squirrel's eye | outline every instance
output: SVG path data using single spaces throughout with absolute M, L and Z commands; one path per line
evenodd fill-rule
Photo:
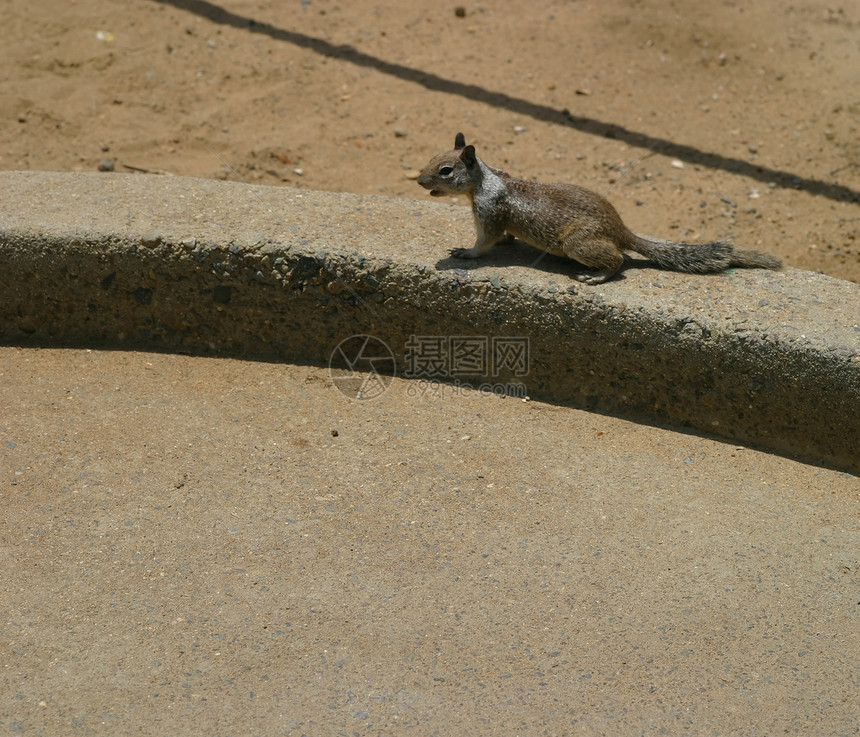
M 451 174 L 453 171 L 453 167 L 449 166 L 444 166 L 439 170 L 439 174 L 443 176 L 447 176 Z

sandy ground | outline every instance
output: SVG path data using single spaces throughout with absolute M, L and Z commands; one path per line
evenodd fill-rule
M 421 395 L 399 378 L 374 404 L 346 400 L 323 369 L 148 354 L 1 348 L 0 358 L 0 732 L 28 734 L 439 734 L 857 734 L 858 574 L 856 477 L 712 440 L 532 402 L 475 395 Z M 792 265 L 859 281 L 860 11 L 855 4 L 546 1 L 524 3 L 208 2 L 8 0 L 0 30 L 0 168 L 13 169 L 149 171 L 298 187 L 424 198 L 413 173 L 462 129 L 488 162 L 526 177 L 582 183 L 610 196 L 633 229 L 674 238 L 724 238 L 779 255 Z
M 2 124 L 0 128 L 0 168 L 21 169 L 150 171 L 306 188 L 425 197 L 411 177 L 435 152 L 448 149 L 461 129 L 488 162 L 523 177 L 581 183 L 609 196 L 634 230 L 665 237 L 709 240 L 727 236 L 782 257 L 788 264 L 860 281 L 860 134 L 860 8 L 854 3 L 703 3 L 690 0 L 533 1 L 528 3 L 419 3 L 321 0 L 265 1 L 138 0 L 134 2 L 9 0 L 0 29 Z
M 642 735 L 856 735 L 859 590 L 857 510 L 860 488 L 855 477 L 717 441 L 554 406 L 464 391 L 442 395 L 397 378 L 376 401 L 350 402 L 322 369 L 169 355 L 0 348 L 0 552 L 0 733 L 29 735 Z

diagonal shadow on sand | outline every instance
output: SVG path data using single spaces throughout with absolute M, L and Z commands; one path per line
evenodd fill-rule
M 575 115 L 565 108 L 561 110 L 473 85 L 445 78 L 432 73 L 375 57 L 348 45 L 336 45 L 324 40 L 295 31 L 280 28 L 234 13 L 206 0 L 153 0 L 207 18 L 211 22 L 243 29 L 312 50 L 319 54 L 375 70 L 422 86 L 429 90 L 455 95 L 554 124 L 568 127 L 605 138 L 619 140 L 631 145 L 712 169 L 718 169 L 763 182 L 772 182 L 781 187 L 798 189 L 836 201 L 860 203 L 860 192 L 845 186 L 801 176 L 791 172 L 761 166 L 739 159 L 701 150 L 695 147 L 631 130 L 621 125 Z

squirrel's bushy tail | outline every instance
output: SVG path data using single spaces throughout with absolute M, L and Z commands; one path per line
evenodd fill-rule
M 782 268 L 782 262 L 777 258 L 768 254 L 755 251 L 734 249 L 733 247 L 730 266 L 746 268 L 753 268 L 778 269 Z
M 732 267 L 777 269 L 781 267 L 781 262 L 770 255 L 754 251 L 738 250 L 726 241 L 716 241 L 700 244 L 667 241 L 635 234 L 629 249 L 646 257 L 661 268 L 688 273 L 711 273 L 720 272 Z

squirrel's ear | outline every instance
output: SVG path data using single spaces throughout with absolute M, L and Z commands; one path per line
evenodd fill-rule
M 460 132 L 456 134 L 454 146 L 455 150 L 461 150 L 466 146 L 464 134 Z
M 469 145 L 464 147 L 460 156 L 461 161 L 463 161 L 468 168 L 472 168 L 476 163 L 475 147 L 471 145 Z

